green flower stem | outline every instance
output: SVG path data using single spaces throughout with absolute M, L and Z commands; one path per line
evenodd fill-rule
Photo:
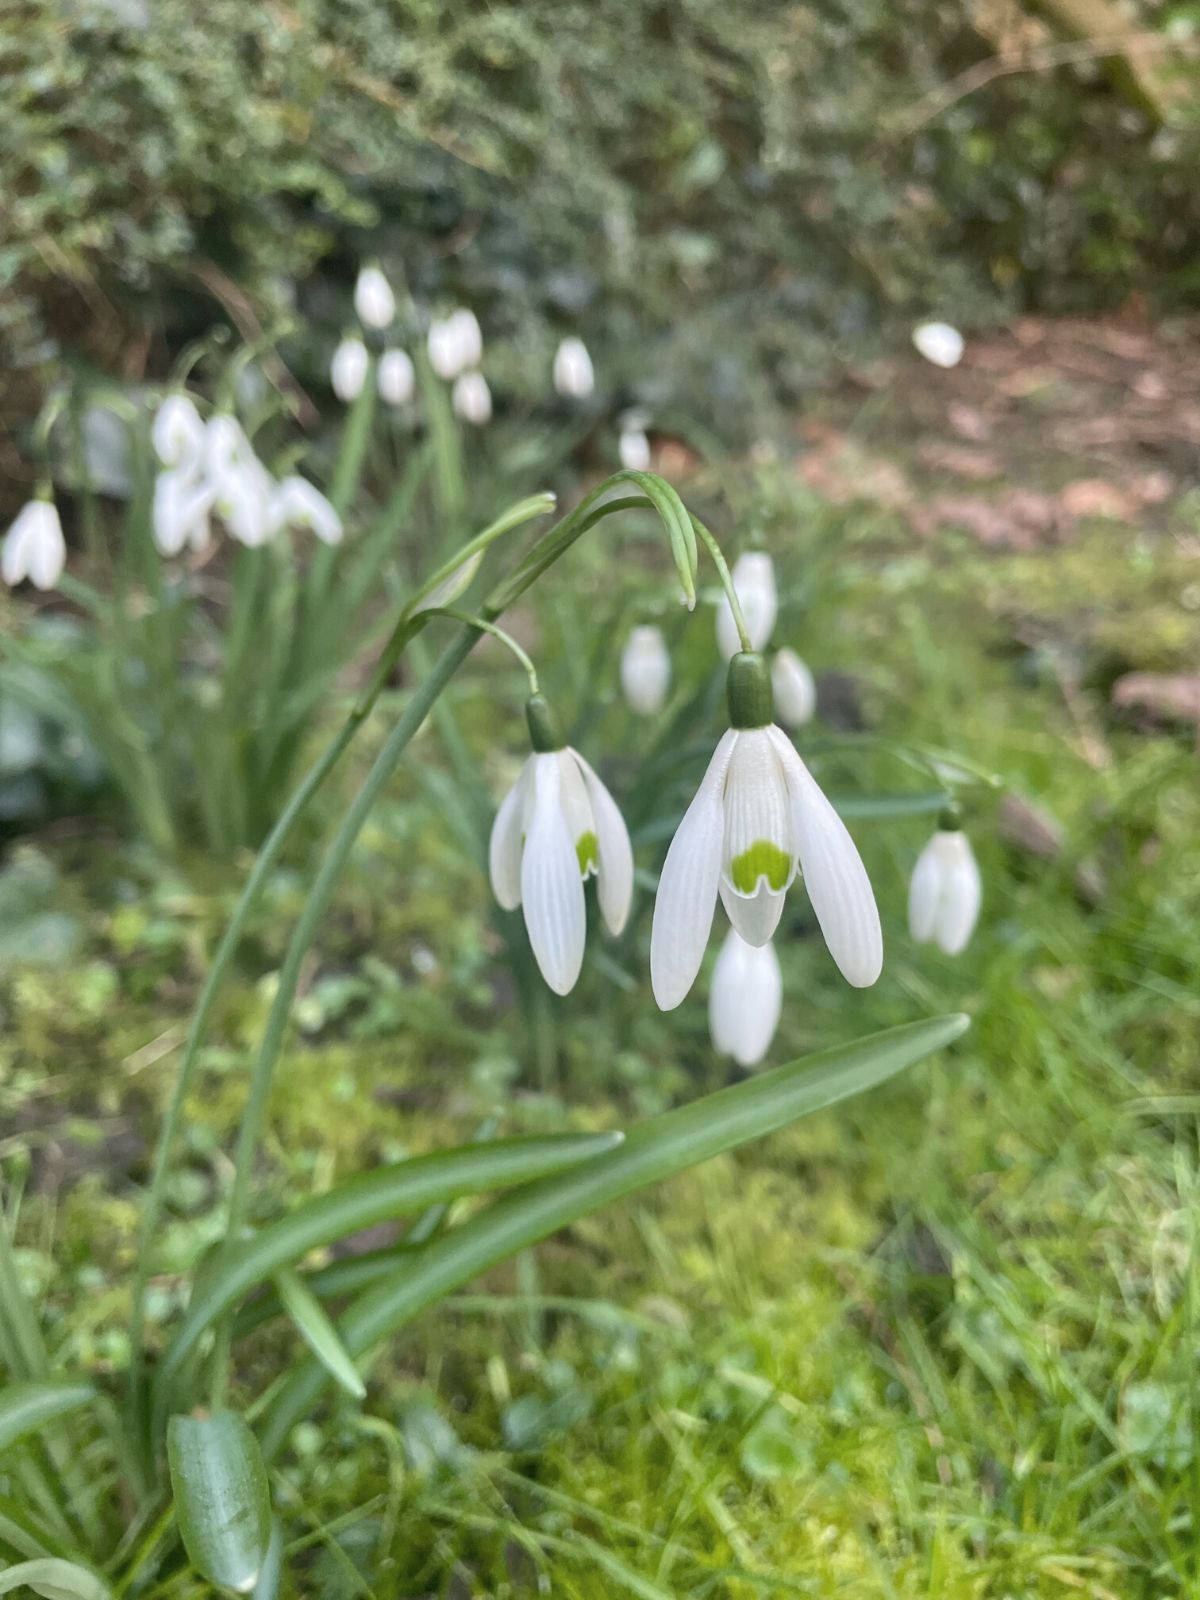
M 531 697 L 540 693 L 536 668 L 530 656 L 508 632 L 491 622 L 451 607 L 433 607 L 426 614 L 433 616 L 442 616 L 481 630 L 505 645 L 517 659 L 526 672 Z
M 691 520 L 695 533 L 705 545 L 716 567 L 738 631 L 742 653 L 752 653 L 754 649 L 726 560 L 716 540 L 709 530 L 693 515 Z

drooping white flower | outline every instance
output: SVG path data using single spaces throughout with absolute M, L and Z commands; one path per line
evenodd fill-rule
M 340 516 L 328 499 L 308 481 L 296 474 L 281 479 L 271 493 L 268 515 L 272 533 L 286 527 L 307 529 L 328 545 L 339 545 L 343 536 L 343 524 Z
M 213 484 L 198 476 L 186 465 L 159 474 L 155 483 L 152 507 L 152 531 L 156 547 L 165 558 L 176 558 L 187 546 L 199 552 L 208 546 L 211 536 L 209 517 L 217 494 Z
M 738 655 L 730 668 L 730 704 L 735 725 L 721 739 L 699 788 L 669 847 L 658 887 L 651 934 L 651 978 L 660 1009 L 671 1010 L 687 995 L 699 970 L 719 893 L 733 927 L 749 944 L 762 946 L 775 934 L 787 889 L 800 871 L 827 947 L 846 980 L 857 988 L 874 984 L 882 967 L 882 935 L 873 892 L 857 850 L 845 826 L 782 730 L 770 722 L 770 680 L 760 656 Z
M 275 531 L 272 515 L 272 502 L 275 486 L 272 476 L 252 452 L 250 458 L 228 469 L 214 484 L 216 492 L 214 507 L 235 539 L 249 548 L 256 548 L 266 543 Z
M 981 906 L 982 888 L 980 872 L 969 841 L 960 828 L 944 829 L 935 832 L 918 857 L 910 883 L 909 900 L 909 924 L 912 937 L 919 942 L 934 942 L 948 955 L 957 955 L 965 949 L 975 927 Z
M 182 392 L 168 395 L 162 402 L 155 415 L 151 431 L 152 444 L 160 463 L 170 469 L 183 468 L 198 472 L 203 460 L 206 440 L 206 427 L 190 397 Z
M 435 373 L 445 381 L 452 381 L 467 369 L 478 366 L 482 360 L 483 344 L 480 326 L 473 312 L 460 307 L 447 318 L 433 321 L 429 328 L 427 344 L 429 359 Z
M 759 652 L 767 645 L 776 620 L 778 605 L 774 567 L 771 557 L 763 552 L 745 552 L 735 561 L 731 575 L 747 627 L 752 648 Z M 728 599 L 722 598 L 717 611 L 717 635 L 719 648 L 723 657 L 729 661 L 742 647 Z
M 413 362 L 407 353 L 400 349 L 389 349 L 381 356 L 378 366 L 378 387 L 381 398 L 388 404 L 395 407 L 405 406 L 412 398 L 415 388 L 415 374 Z
M 618 455 L 622 468 L 633 471 L 648 471 L 652 464 L 652 454 L 649 440 L 645 428 L 628 426 L 621 430 L 618 442 Z
M 553 380 L 556 391 L 564 397 L 582 400 L 588 398 L 592 394 L 595 384 L 593 363 L 586 346 L 579 337 L 568 337 L 560 342 L 555 353 L 553 364 Z
M 953 368 L 961 361 L 965 346 L 962 334 L 949 323 L 935 321 L 921 324 L 913 330 L 912 341 L 919 353 L 932 364 L 945 369 Z
M 492 416 L 492 400 L 489 387 L 482 373 L 477 370 L 460 373 L 454 382 L 451 395 L 453 409 L 458 416 L 472 425 L 480 426 L 486 424 Z
M 205 431 L 204 472 L 218 486 L 223 478 L 234 470 L 239 469 L 254 457 L 253 447 L 237 419 L 229 413 L 219 412 L 210 418 Z
M 656 714 L 664 704 L 671 680 L 671 660 L 662 631 L 652 624 L 633 627 L 622 653 L 620 663 L 620 680 L 627 703 L 638 714 L 648 716 Z
M 354 294 L 355 311 L 363 325 L 371 329 L 382 330 L 390 326 L 395 317 L 396 305 L 394 294 L 382 270 L 376 265 L 370 265 L 360 270 L 356 283 Z
M 771 663 L 772 688 L 779 720 L 788 727 L 798 728 L 810 721 L 815 713 L 817 700 L 815 683 L 812 673 L 804 661 L 791 648 L 785 647 L 775 653 Z
M 745 942 L 733 928 L 729 930 L 714 966 L 709 997 L 709 1023 L 712 1042 L 718 1053 L 731 1056 L 740 1067 L 751 1067 L 764 1060 L 778 1026 L 782 1005 L 782 978 L 778 959 L 771 941 L 757 948 Z
M 356 336 L 348 336 L 339 343 L 332 358 L 330 370 L 331 385 L 338 400 L 344 403 L 351 403 L 359 396 L 364 386 L 369 366 L 369 354 L 363 341 Z
M 521 906 L 535 959 L 548 985 L 560 995 L 571 991 L 582 966 L 586 928 L 584 881 L 595 874 L 601 912 L 610 932 L 620 934 L 628 917 L 633 889 L 633 854 L 626 826 L 610 793 L 587 762 L 570 746 L 532 754 L 497 812 L 489 847 L 490 878 L 497 900 L 505 910 Z
M 0 575 L 10 588 L 27 579 L 38 589 L 48 591 L 56 585 L 65 567 L 66 545 L 58 512 L 53 500 L 39 496 L 24 506 L 8 529 L 0 556 Z

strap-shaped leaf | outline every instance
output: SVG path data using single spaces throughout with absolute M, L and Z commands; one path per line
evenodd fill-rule
M 257 1441 L 244 1420 L 235 1412 L 220 1410 L 204 1416 L 176 1415 L 170 1419 L 167 1438 L 168 1463 L 177 1521 L 186 1552 L 195 1569 L 212 1583 L 248 1594 L 257 1582 L 267 1554 L 271 1531 L 271 1510 L 267 1476 Z
M 97 1574 L 77 1564 L 56 1558 L 45 1558 L 18 1564 L 0 1571 L 0 1596 L 26 1587 L 44 1600 L 109 1600 L 111 1592 L 108 1586 Z
M 362 1175 L 300 1206 L 259 1233 L 221 1253 L 198 1279 L 186 1315 L 162 1362 L 155 1386 L 161 1414 L 170 1382 L 211 1323 L 250 1290 L 314 1249 L 396 1216 L 469 1195 L 512 1186 L 563 1169 L 614 1147 L 621 1135 L 612 1133 L 534 1137 L 493 1141 L 406 1160 Z
M 967 1016 L 949 1015 L 897 1027 L 767 1072 L 641 1124 L 615 1150 L 563 1173 L 524 1186 L 425 1246 L 394 1275 L 358 1295 L 340 1320 L 339 1331 L 347 1351 L 357 1357 L 480 1273 L 557 1230 L 627 1194 L 879 1084 L 962 1034 L 968 1025 Z M 327 1381 L 323 1367 L 311 1360 L 288 1378 L 268 1414 L 262 1435 L 268 1457 L 280 1448 L 294 1423 L 307 1413 Z
M 12 1444 L 24 1436 L 39 1430 L 48 1422 L 79 1408 L 94 1399 L 96 1391 L 89 1384 L 45 1382 L 35 1382 L 11 1385 L 0 1391 L 0 1455 Z
M 327 1313 L 296 1271 L 287 1267 L 275 1275 L 274 1282 L 285 1310 L 315 1355 L 336 1382 L 355 1398 L 361 1399 L 366 1392 L 364 1383 L 343 1345 Z

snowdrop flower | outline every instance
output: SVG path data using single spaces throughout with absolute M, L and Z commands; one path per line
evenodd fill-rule
M 582 965 L 586 927 L 584 881 L 595 874 L 601 913 L 611 933 L 619 934 L 626 923 L 633 895 L 633 854 L 626 826 L 610 793 L 584 758 L 562 742 L 544 698 L 535 694 L 526 705 L 534 751 L 497 813 L 489 845 L 489 875 L 498 902 L 506 911 L 521 906 L 535 959 L 545 980 L 554 991 L 565 996 L 574 986 Z
M 445 381 L 452 381 L 467 369 L 478 366 L 482 360 L 483 346 L 481 328 L 475 316 L 470 310 L 458 309 L 448 318 L 432 322 L 428 334 L 427 346 L 430 363 L 435 373 Z
M 762 552 L 745 552 L 734 563 L 731 575 L 749 633 L 751 646 L 756 652 L 764 649 L 770 638 L 776 618 L 778 606 L 774 567 L 770 556 Z M 728 600 L 723 598 L 717 612 L 717 637 L 722 656 L 728 661 L 741 650 L 739 635 Z
M 394 294 L 382 270 L 376 265 L 370 265 L 360 270 L 356 283 L 354 294 L 355 311 L 363 325 L 371 329 L 382 330 L 390 326 L 395 317 L 396 305 Z
M 928 322 L 920 325 L 913 330 L 912 341 L 919 353 L 929 362 L 939 367 L 949 369 L 955 367 L 962 358 L 965 346 L 962 334 L 951 325 L 943 322 Z
M 340 516 L 328 499 L 308 481 L 296 474 L 283 478 L 274 488 L 270 497 L 268 516 L 271 531 L 276 532 L 285 527 L 308 529 L 327 545 L 338 545 L 343 538 L 343 524 Z
M 344 403 L 352 403 L 362 391 L 369 367 L 369 356 L 365 344 L 356 336 L 348 336 L 339 343 L 332 358 L 330 370 L 331 385 L 338 400 Z
M 658 888 L 651 933 L 651 979 L 660 1009 L 671 1010 L 686 997 L 699 970 L 719 893 L 733 927 L 748 944 L 761 947 L 775 934 L 787 889 L 800 870 L 827 947 L 846 980 L 856 987 L 873 985 L 882 967 L 882 936 L 873 892 L 857 850 L 845 826 L 780 728 L 773 724 L 770 679 L 761 655 L 748 653 L 736 655 L 729 668 L 730 728 L 719 742 L 699 788 L 668 850 Z
M 816 708 L 816 687 L 811 671 L 794 650 L 784 647 L 775 654 L 771 663 L 771 679 L 776 708 L 781 722 L 790 727 L 798 729 L 812 719 Z
M 63 573 L 66 557 L 65 541 L 57 508 L 46 492 L 26 504 L 8 529 L 0 556 L 0 575 L 8 586 L 15 586 L 27 578 L 36 588 L 44 591 L 52 589 Z
M 156 412 L 151 431 L 152 444 L 160 463 L 169 469 L 186 468 L 196 471 L 201 465 L 205 451 L 206 431 L 205 425 L 190 397 L 183 393 L 174 393 L 165 398 Z
M 275 530 L 272 515 L 272 503 L 275 487 L 273 478 L 252 453 L 249 459 L 230 468 L 214 485 L 216 492 L 215 507 L 233 537 L 248 548 L 256 548 L 266 543 Z
M 580 400 L 588 398 L 592 394 L 595 384 L 593 363 L 584 342 L 576 337 L 569 337 L 561 341 L 555 353 L 553 364 L 553 380 L 556 391 L 562 396 Z
M 164 558 L 178 557 L 187 546 L 199 552 L 208 546 L 211 535 L 209 515 L 216 498 L 216 487 L 196 475 L 187 465 L 160 474 L 155 483 L 152 507 L 152 528 L 155 545 Z
M 620 680 L 627 703 L 638 714 L 648 716 L 656 714 L 664 705 L 671 678 L 670 656 L 661 630 L 657 626 L 643 625 L 632 629 L 621 656 L 620 665 Z
M 485 425 L 492 417 L 492 400 L 489 387 L 482 373 L 477 370 L 463 372 L 454 382 L 451 397 L 453 409 L 459 417 L 473 425 Z
M 778 1025 L 782 1004 L 782 978 L 778 959 L 771 941 L 759 947 L 749 945 L 731 927 L 714 966 L 709 997 L 709 1026 L 713 1045 L 719 1054 L 731 1056 L 739 1066 L 746 1068 L 756 1065 L 766 1056 Z
M 384 352 L 379 361 L 377 378 L 379 394 L 386 403 L 395 407 L 405 406 L 412 398 L 415 388 L 415 374 L 413 362 L 404 350 L 392 349 Z
M 634 471 L 648 471 L 652 463 L 651 447 L 645 430 L 641 427 L 626 426 L 621 431 L 618 443 L 618 455 L 622 468 Z
M 909 922 L 911 935 L 918 942 L 935 942 L 947 956 L 960 954 L 969 942 L 979 914 L 982 896 L 981 878 L 973 851 L 955 816 L 946 815 L 918 858 L 911 879 L 909 897 Z
M 254 457 L 254 451 L 240 423 L 230 413 L 220 412 L 211 417 L 205 431 L 204 469 L 208 477 L 218 484 L 230 473 L 239 469 Z

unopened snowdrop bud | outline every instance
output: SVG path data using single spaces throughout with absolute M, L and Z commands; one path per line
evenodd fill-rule
M 455 380 L 451 395 L 453 410 L 463 420 L 475 426 L 485 425 L 492 417 L 492 400 L 489 387 L 481 371 L 474 370 L 463 373 Z
M 614 936 L 624 929 L 633 896 L 633 855 L 627 829 L 612 796 L 585 759 L 563 743 L 547 702 L 538 694 L 526 704 L 534 752 L 498 810 L 489 844 L 489 868 L 493 891 L 504 910 L 521 906 L 535 959 L 548 985 L 559 994 L 570 993 L 581 970 L 586 930 L 584 882 L 595 875 L 602 918 Z
M 188 467 L 182 466 L 160 474 L 155 483 L 152 507 L 152 531 L 156 547 L 165 558 L 178 557 L 186 547 L 199 551 L 206 548 L 211 537 L 209 516 L 218 492 L 212 484 L 194 475 Z
M 935 942 L 947 956 L 960 954 L 967 946 L 976 924 L 981 906 L 982 888 L 978 866 L 968 839 L 957 823 L 956 817 L 948 814 L 918 857 L 911 879 L 909 897 L 909 921 L 911 936 L 918 942 Z
M 643 625 L 632 629 L 621 656 L 620 667 L 620 680 L 627 703 L 638 714 L 648 716 L 656 714 L 664 704 L 671 680 L 671 665 L 670 656 L 661 630 L 657 626 Z
M 962 334 L 951 325 L 943 322 L 928 322 L 920 325 L 913 330 L 912 341 L 919 353 L 932 364 L 945 369 L 953 368 L 961 361 L 965 346 Z
M 49 491 L 45 490 L 24 506 L 8 529 L 0 556 L 0 576 L 10 588 L 27 579 L 38 589 L 48 591 L 56 585 L 65 568 L 66 548 L 60 518 Z
M 152 444 L 160 463 L 167 468 L 187 468 L 195 471 L 200 468 L 205 450 L 206 430 L 205 425 L 190 397 L 183 393 L 174 393 L 165 398 L 156 412 L 151 431 Z
M 429 330 L 427 345 L 430 363 L 435 373 L 445 381 L 452 381 L 467 369 L 478 366 L 482 359 L 483 346 L 481 329 L 477 319 L 471 311 L 459 308 L 450 317 L 432 322 Z
M 874 984 L 882 968 L 882 937 L 874 895 L 853 839 L 783 731 L 774 724 L 770 677 L 761 655 L 745 652 L 732 658 L 728 682 L 731 727 L 719 742 L 701 785 L 669 848 L 659 882 L 651 932 L 651 976 L 655 999 L 662 1010 L 674 1009 L 688 994 L 700 967 L 719 893 L 734 929 L 753 947 L 766 945 L 778 925 L 786 892 L 799 870 L 828 949 L 846 980 L 857 988 Z
M 415 388 L 415 374 L 413 362 L 405 351 L 398 349 L 385 351 L 378 363 L 378 387 L 381 398 L 388 404 L 395 407 L 402 407 L 412 399 Z
M 771 665 L 772 685 L 776 709 L 781 723 L 792 728 L 801 727 L 812 719 L 816 709 L 816 687 L 811 671 L 801 658 L 790 648 L 784 647 L 774 655 Z
M 649 439 L 644 429 L 640 427 L 624 427 L 620 434 L 618 444 L 618 455 L 622 468 L 633 471 L 649 471 L 652 463 L 652 455 Z
M 331 362 L 330 375 L 331 385 L 338 400 L 344 403 L 352 403 L 362 391 L 369 367 L 369 356 L 365 344 L 356 336 L 350 336 L 343 339 L 336 348 Z
M 377 330 L 383 330 L 390 326 L 395 317 L 396 305 L 394 294 L 382 270 L 376 264 L 362 268 L 358 276 L 354 294 L 355 311 L 364 326 Z
M 556 391 L 564 397 L 582 400 L 588 398 L 592 394 L 595 384 L 593 363 L 584 342 L 576 337 L 568 337 L 561 342 L 556 351 L 553 364 L 553 380 Z
M 343 536 L 343 525 L 340 516 L 328 499 L 310 483 L 298 475 L 282 478 L 271 494 L 268 514 L 272 534 L 285 527 L 307 529 L 328 545 L 339 545 Z
M 731 1056 L 740 1067 L 748 1068 L 761 1062 L 767 1054 L 778 1025 L 782 1004 L 782 975 L 772 942 L 756 947 L 746 943 L 732 927 L 727 935 L 714 966 L 709 998 L 709 1021 L 712 1043 L 719 1054 Z
M 411 614 L 415 616 L 425 611 L 451 605 L 471 584 L 482 562 L 484 552 L 481 548 L 464 561 L 413 606 Z
M 778 606 L 774 566 L 770 556 L 762 552 L 745 552 L 734 564 L 731 575 L 742 610 L 753 650 L 760 651 L 768 644 L 775 623 Z M 727 661 L 741 650 L 740 638 L 728 600 L 723 598 L 717 612 L 717 634 L 720 651 Z

